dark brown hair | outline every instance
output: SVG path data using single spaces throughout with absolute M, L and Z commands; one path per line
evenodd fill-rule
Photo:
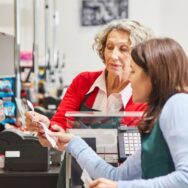
M 173 94 L 177 93 L 184 92 L 188 93 L 188 59 L 182 47 L 175 40 L 168 38 L 159 38 L 155 39 L 152 39 L 137 45 L 132 49 L 131 55 L 135 63 L 142 68 L 145 73 L 150 77 L 152 85 L 152 90 L 148 102 L 148 107 L 144 114 L 143 121 L 138 125 L 139 129 L 142 133 L 146 133 L 151 131 L 155 123 L 159 117 L 161 111 L 165 103 Z

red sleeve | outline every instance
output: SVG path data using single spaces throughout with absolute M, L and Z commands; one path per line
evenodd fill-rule
M 80 73 L 80 74 L 74 78 L 71 84 L 67 90 L 60 104 L 57 109 L 57 111 L 54 115 L 51 120 L 50 127 L 56 124 L 60 126 L 64 129 L 66 130 L 66 128 L 71 128 L 70 125 L 67 124 L 67 118 L 65 117 L 65 113 L 68 111 L 79 111 L 80 109 L 80 107 L 85 95 L 91 86 L 93 82 L 96 78 L 92 78 L 91 80 L 91 75 L 89 72 Z
M 132 101 L 132 97 L 131 97 L 126 106 L 124 110 L 125 111 L 131 111 L 144 112 L 146 110 L 147 106 L 145 103 L 135 103 Z M 130 126 L 134 126 L 138 124 L 140 122 L 141 118 L 142 117 L 126 117 L 122 119 L 122 123 L 125 125 Z

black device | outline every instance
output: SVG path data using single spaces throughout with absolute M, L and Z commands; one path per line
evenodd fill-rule
M 8 129 L 1 132 L 0 133 L 0 153 L 5 155 L 5 169 L 11 171 L 47 171 L 49 167 L 49 149 L 41 146 L 39 142 L 37 137 L 27 134 L 25 134 L 18 130 L 14 129 Z
M 132 126 L 129 127 L 125 126 L 120 126 L 118 129 L 118 161 L 121 163 L 127 159 L 127 157 L 135 153 L 135 151 L 139 149 L 140 147 L 140 134 L 137 128 L 138 127 Z

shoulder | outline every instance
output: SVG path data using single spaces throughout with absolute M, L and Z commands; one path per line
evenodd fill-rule
M 179 93 L 177 94 L 176 94 L 170 97 L 165 104 L 163 110 L 161 111 L 164 111 L 170 109 L 177 108 L 182 107 L 180 108 L 187 107 L 188 107 L 188 94 L 184 93 Z
M 87 72 L 89 71 L 85 72 L 82 72 L 77 75 L 74 79 L 74 81 L 80 81 L 89 83 L 89 82 L 93 83 L 99 76 L 104 71 Z
M 82 72 L 77 75 L 76 78 L 96 78 L 104 71 L 98 71 L 92 72 L 86 71 L 88 72 Z
M 162 110 L 160 117 L 160 125 L 161 129 L 164 125 L 166 130 L 167 129 L 171 127 L 168 126 L 176 125 L 179 126 L 181 121 L 182 125 L 183 124 L 188 121 L 188 94 L 182 93 L 178 93 L 169 98 L 165 104 Z

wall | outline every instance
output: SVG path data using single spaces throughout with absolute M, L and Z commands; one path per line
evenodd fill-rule
M 58 11 L 58 18 L 59 22 L 56 26 L 56 46 L 60 51 L 61 56 L 64 54 L 66 66 L 63 70 L 62 75 L 66 83 L 69 83 L 76 74 L 82 71 L 89 70 L 97 70 L 104 67 L 101 61 L 97 55 L 92 49 L 92 45 L 94 37 L 99 28 L 100 27 L 80 27 L 80 8 L 81 0 L 56 0 Z M 171 36 L 181 43 L 187 52 L 188 50 L 188 39 L 187 35 L 188 27 L 188 23 L 186 20 L 188 13 L 187 9 L 188 5 L 188 0 L 181 0 L 177 2 L 176 0 L 139 0 L 129 0 L 129 18 L 137 20 L 154 29 L 157 35 L 162 36 Z M 13 0 L 0 0 L 0 31 L 11 33 L 14 33 L 13 26 L 13 20 L 12 5 L 7 6 L 13 2 Z M 30 41 L 33 36 L 32 31 L 32 22 L 29 15 L 33 12 L 28 8 L 31 4 L 32 0 L 22 0 L 21 2 L 25 4 L 25 11 L 22 5 L 23 23 L 24 24 L 22 34 L 26 38 L 22 40 L 24 47 L 22 48 L 30 49 Z M 44 1 L 41 0 L 39 7 L 41 10 L 39 14 L 38 28 L 40 26 L 38 38 L 39 37 L 40 44 L 44 49 L 44 23 L 42 23 L 44 19 Z M 40 62 L 44 62 L 44 50 L 40 57 Z M 6 19 L 2 18 L 6 17 Z
M 64 71 L 64 75 L 67 80 L 71 80 L 72 77 L 79 72 L 85 70 L 94 70 L 98 69 L 103 68 L 101 61 L 92 49 L 92 45 L 93 39 L 95 35 L 99 28 L 97 27 L 81 27 L 79 18 L 80 4 L 81 1 L 70 0 L 68 1 L 62 1 L 60 7 L 61 7 L 60 16 L 61 20 L 60 23 L 59 28 L 61 32 L 59 39 L 61 48 L 66 55 L 66 68 Z M 186 22 L 186 18 L 188 17 L 188 13 L 187 9 L 188 5 L 188 0 L 180 0 L 178 4 L 176 0 L 144 0 L 140 1 L 136 0 L 129 0 L 129 15 L 130 19 L 134 19 L 140 21 L 146 25 L 154 29 L 155 33 L 159 36 L 170 36 L 174 38 L 182 44 L 186 51 L 188 51 L 188 39 L 187 35 L 188 27 L 188 22 Z
M 161 23 L 161 27 L 160 29 L 162 34 L 166 36 L 172 37 L 179 42 L 184 48 L 187 53 L 188 53 L 188 39 L 187 35 L 188 31 L 188 20 L 187 22 L 188 13 L 187 9 L 188 5 L 188 1 L 186 0 L 181 0 L 177 2 L 176 0 L 165 0 L 167 1 L 162 1 L 161 12 L 161 20 L 160 18 Z

